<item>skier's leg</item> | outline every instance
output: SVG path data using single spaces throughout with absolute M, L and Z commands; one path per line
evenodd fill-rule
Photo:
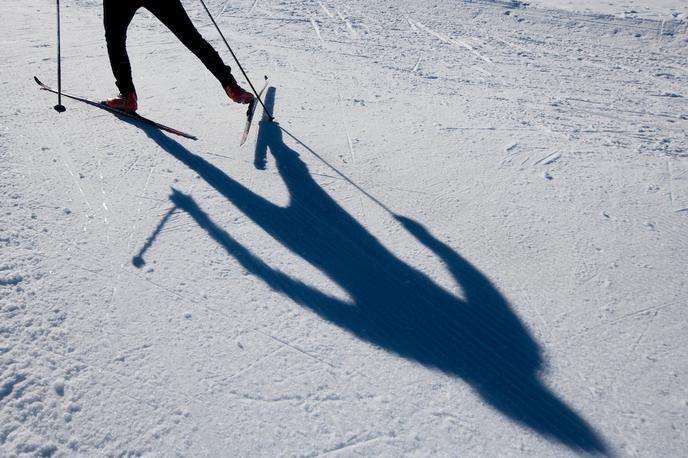
M 216 77 L 223 87 L 236 84 L 236 80 L 232 74 L 229 66 L 226 66 L 217 52 L 200 34 L 191 21 L 179 0 L 145 0 L 142 4 L 166 26 L 170 29 L 181 42 L 199 58 L 212 74 Z
M 130 62 L 126 50 L 126 39 L 127 29 L 137 9 L 141 6 L 139 0 L 104 0 L 103 4 L 105 36 L 107 45 L 108 54 L 113 74 L 116 80 L 116 84 L 122 94 L 126 95 L 136 91 L 132 79 Z

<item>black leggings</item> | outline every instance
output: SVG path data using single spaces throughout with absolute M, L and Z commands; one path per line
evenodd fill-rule
M 236 82 L 229 67 L 225 65 L 217 52 L 200 34 L 191 21 L 179 0 L 104 0 L 104 20 L 105 34 L 110 62 L 117 86 L 122 94 L 129 94 L 135 90 L 132 78 L 131 66 L 126 49 L 126 39 L 127 29 L 137 10 L 141 7 L 146 8 L 174 33 L 177 38 L 200 59 L 215 77 L 219 80 L 223 87 Z

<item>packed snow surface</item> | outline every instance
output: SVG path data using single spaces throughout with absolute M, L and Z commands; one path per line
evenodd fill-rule
M 536 7 L 557 8 L 597 15 L 602 14 L 629 17 L 637 17 L 650 19 L 665 20 L 676 18 L 683 20 L 688 20 L 688 2 L 684 0 L 530 0 L 526 2 L 515 1 L 511 3 L 527 4 Z
M 271 124 L 260 107 L 247 145 L 238 148 L 245 108 L 230 103 L 210 73 L 149 13 L 141 9 L 129 29 L 128 44 L 142 114 L 198 136 L 198 141 L 178 137 L 65 98 L 66 113 L 55 113 L 56 95 L 38 89 L 32 76 L 56 86 L 55 2 L 2 2 L 0 188 L 0 456 L 463 456 L 571 456 L 588 453 L 627 457 L 685 456 L 688 445 L 688 136 L 688 26 L 684 1 L 613 1 L 567 7 L 566 1 L 208 0 L 208 6 L 256 86 L 271 77 L 264 103 L 277 119 Z M 104 43 L 100 0 L 62 1 L 62 81 L 64 90 L 99 100 L 115 92 Z M 193 21 L 247 85 L 199 2 L 183 0 Z

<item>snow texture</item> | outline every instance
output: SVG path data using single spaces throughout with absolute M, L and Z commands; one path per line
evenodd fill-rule
M 271 124 L 259 107 L 249 142 L 238 148 L 245 109 L 230 103 L 210 73 L 149 13 L 141 9 L 129 29 L 128 42 L 142 115 L 199 136 L 197 141 L 177 137 L 68 99 L 65 113 L 54 112 L 55 95 L 39 90 L 31 77 L 56 85 L 55 5 L 49 1 L 2 2 L 0 185 L 0 456 L 463 456 L 685 456 L 688 445 L 688 269 L 688 26 L 685 1 L 532 2 L 429 0 L 210 0 L 206 2 L 255 84 L 272 78 L 264 101 L 278 121 Z M 62 2 L 62 62 L 64 90 L 99 100 L 115 91 L 105 49 L 100 0 Z M 199 2 L 183 0 L 194 23 L 234 68 L 229 55 Z

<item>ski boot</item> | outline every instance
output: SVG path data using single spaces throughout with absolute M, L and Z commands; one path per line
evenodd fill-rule
M 137 97 L 136 92 L 132 92 L 126 95 L 119 94 L 118 96 L 108 99 L 102 102 L 104 104 L 112 108 L 123 111 L 127 112 L 132 113 L 136 112 L 137 108 Z
M 254 98 L 254 95 L 248 92 L 243 89 L 236 83 L 232 83 L 224 88 L 226 92 L 230 99 L 236 103 L 244 104 L 248 104 L 252 102 Z

